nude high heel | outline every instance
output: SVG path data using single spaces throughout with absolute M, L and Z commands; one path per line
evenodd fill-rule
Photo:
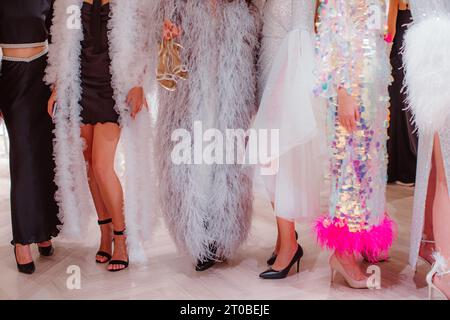
M 434 260 L 431 261 L 426 258 L 421 256 L 419 251 L 419 254 L 418 259 L 422 261 L 431 267 L 433 266 Z M 422 240 L 421 241 L 421 246 L 423 246 L 427 244 L 435 244 L 435 241 L 433 241 L 424 239 Z
M 368 289 L 367 278 L 365 279 L 360 280 L 356 280 L 349 276 L 345 269 L 336 257 L 334 253 L 330 258 L 329 262 L 331 271 L 331 283 L 334 283 L 336 274 L 338 273 L 342 275 L 347 283 L 351 288 L 358 289 Z
M 169 91 L 175 91 L 177 84 L 177 77 L 170 72 L 171 68 L 172 61 L 170 61 L 170 56 L 169 54 L 168 41 L 164 39 L 161 43 L 159 51 L 159 61 L 156 78 L 159 84 L 165 89 Z
M 429 300 L 450 300 L 433 282 L 435 277 L 441 277 L 450 274 L 450 270 L 447 265 L 445 258 L 436 251 L 433 255 L 435 261 L 430 272 L 427 274 L 426 279 L 428 286 L 428 296 Z
M 181 50 L 184 48 L 179 44 L 177 43 L 172 40 L 170 43 L 169 47 L 173 61 L 173 63 L 172 74 L 179 78 L 183 80 L 187 80 L 188 78 L 188 70 L 186 65 L 182 63 L 181 54 Z

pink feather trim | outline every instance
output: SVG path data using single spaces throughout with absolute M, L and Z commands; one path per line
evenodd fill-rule
M 324 248 L 334 250 L 339 253 L 356 253 L 363 254 L 371 262 L 377 262 L 382 253 L 387 252 L 391 246 L 396 236 L 396 227 L 395 222 L 386 215 L 381 224 L 374 226 L 369 231 L 355 232 L 350 232 L 347 225 L 343 224 L 340 220 L 334 219 L 334 220 L 327 216 L 320 217 L 315 223 L 314 227 L 319 244 Z

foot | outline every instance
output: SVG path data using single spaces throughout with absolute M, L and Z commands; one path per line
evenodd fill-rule
M 51 241 L 49 240 L 50 241 L 46 241 L 38 243 L 38 249 L 41 256 L 48 257 L 52 256 L 54 253 L 54 248 Z
M 446 298 L 450 300 L 450 274 L 443 276 L 435 276 L 433 280 L 434 285 L 445 294 Z
M 361 281 L 367 278 L 365 274 L 362 270 L 360 265 L 353 254 L 349 255 L 345 255 L 335 254 L 335 256 L 344 269 L 348 276 L 354 280 L 359 281 Z
M 296 242 L 292 244 L 284 247 L 280 247 L 276 260 L 272 267 L 273 270 L 278 271 L 285 269 L 291 262 L 298 249 L 298 245 Z
M 100 226 L 101 232 L 101 241 L 99 249 L 100 252 L 104 252 L 110 254 L 112 254 L 112 242 L 113 238 L 112 233 L 112 228 L 111 224 L 107 224 Z M 96 258 L 97 262 L 101 263 L 105 263 L 109 260 L 107 257 L 100 255 L 96 255 Z
M 52 242 L 50 240 L 48 241 L 41 242 L 37 244 L 39 247 L 44 248 L 52 246 Z
M 32 258 L 30 245 L 26 245 L 16 244 L 15 246 L 16 260 L 18 264 L 23 265 L 28 264 L 33 262 L 33 258 Z
M 433 253 L 435 250 L 435 245 L 436 244 L 427 242 L 421 244 L 419 252 L 419 256 L 431 265 L 434 263 Z
M 128 262 L 128 256 L 126 242 L 126 237 L 122 235 L 120 236 L 114 236 L 114 253 L 112 257 L 111 261 L 117 260 L 121 261 Z M 108 266 L 108 270 L 111 271 L 119 271 L 125 269 L 126 267 L 125 265 L 117 264 L 109 264 Z

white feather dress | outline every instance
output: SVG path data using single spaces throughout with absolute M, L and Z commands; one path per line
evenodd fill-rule
M 405 43 L 404 62 L 406 71 L 405 84 L 408 89 L 408 99 L 419 133 L 418 163 L 411 234 L 410 253 L 409 262 L 412 267 L 416 268 L 425 220 L 425 208 L 428 188 L 435 133 L 439 135 L 448 185 L 450 186 L 450 83 L 449 79 L 450 73 L 450 0 L 410 0 L 410 5 L 415 22 L 408 31 L 405 37 Z
M 258 14 L 244 0 L 228 1 L 217 0 L 217 5 L 214 9 L 210 1 L 184 0 L 160 0 L 158 12 L 155 16 L 158 31 L 154 37 L 155 48 L 160 38 L 164 19 L 170 19 L 181 27 L 183 31 L 180 41 L 184 49 L 182 54 L 189 71 L 189 80 L 178 82 L 178 89 L 173 93 L 160 88 L 158 96 L 159 106 L 155 144 L 158 165 L 160 205 L 170 232 L 180 250 L 190 256 L 193 261 L 211 259 L 230 258 L 247 237 L 251 225 L 252 198 L 252 178 L 250 168 L 237 164 L 175 164 L 172 160 L 172 152 L 178 143 L 171 138 L 175 129 L 184 129 L 187 134 L 194 138 L 194 122 L 200 121 L 204 130 L 214 128 L 224 133 L 226 129 L 248 129 L 256 110 L 256 100 L 255 53 L 258 43 Z

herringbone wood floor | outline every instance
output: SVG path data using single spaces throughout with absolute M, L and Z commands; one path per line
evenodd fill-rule
M 7 163 L 6 159 L 0 159 L 0 299 L 188 299 L 421 299 L 426 298 L 425 275 L 428 267 L 420 265 L 416 274 L 406 265 L 409 246 L 409 229 L 411 216 L 413 189 L 391 185 L 388 189 L 389 212 L 398 224 L 399 235 L 391 253 L 390 261 L 381 264 L 382 288 L 378 290 L 354 290 L 347 287 L 339 276 L 336 284 L 330 285 L 330 276 L 327 261 L 329 253 L 320 250 L 316 245 L 308 225 L 298 225 L 300 240 L 305 249 L 305 256 L 302 262 L 300 272 L 280 281 L 263 281 L 258 278 L 258 274 L 266 268 L 265 261 L 272 251 L 276 235 L 276 229 L 269 203 L 262 197 L 260 192 L 256 192 L 254 221 L 250 238 L 238 253 L 234 260 L 201 274 L 194 271 L 189 260 L 177 251 L 163 224 L 159 225 L 152 243 L 148 247 L 151 262 L 146 266 L 133 265 L 126 271 L 113 274 L 105 271 L 104 267 L 94 264 L 98 233 L 95 225 L 90 226 L 90 236 L 82 245 L 74 243 L 65 243 L 55 240 L 56 254 L 50 258 L 39 258 L 35 247 L 33 252 L 36 259 L 37 271 L 33 276 L 20 275 L 16 270 L 12 247 L 9 243 L 10 239 L 9 183 Z M 67 267 L 74 264 L 81 268 L 81 290 L 70 290 L 66 288 Z

